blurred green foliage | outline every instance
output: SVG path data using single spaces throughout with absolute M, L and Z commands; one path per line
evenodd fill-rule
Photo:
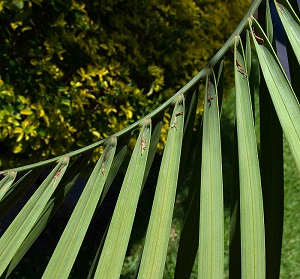
M 18 0 L 0 1 L 1 46 L 0 51 L 0 150 L 1 154 L 0 167 L 5 168 L 44 159 L 84 146 L 113 134 L 148 113 L 172 95 L 205 65 L 208 60 L 225 41 L 240 20 L 251 1 L 234 0 L 230 1 L 220 1 L 206 0 L 200 1 L 186 0 L 164 1 L 132 1 L 112 0 L 94 1 L 64 0 L 50 1 L 36 0 L 28 1 Z

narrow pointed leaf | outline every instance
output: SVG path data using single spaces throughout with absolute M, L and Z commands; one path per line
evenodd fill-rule
M 10 210 L 23 196 L 26 192 L 33 184 L 42 172 L 44 168 L 35 168 L 37 169 L 30 170 L 15 182 L 6 193 L 0 203 L 0 219 L 2 219 Z
M 94 278 L 111 278 L 109 279 L 119 278 L 124 260 L 137 206 L 142 186 L 143 179 L 145 171 L 151 136 L 151 120 L 147 119 L 141 130 L 140 134 L 137 140 L 123 183 L 117 202 L 107 235 Z
M 200 220 L 198 262 L 198 278 L 223 278 L 224 266 L 224 224 L 223 201 L 222 161 L 221 152 L 220 122 L 219 117 L 218 99 L 215 84 L 207 77 L 206 91 L 204 108 L 203 127 L 202 152 L 201 184 L 200 197 Z
M 299 173 L 300 171 L 300 120 L 300 108 L 299 103 L 291 86 L 280 64 L 278 59 L 269 42 L 259 25 L 257 21 L 253 17 L 253 23 L 257 29 L 259 29 L 265 41 L 265 45 L 259 45 L 256 40 L 252 32 L 252 37 L 254 42 L 260 65 L 276 111 L 281 125 L 288 142 L 297 167 Z
M 96 208 L 107 176 L 113 159 L 116 147 L 116 139 L 112 138 L 109 142 L 97 163 L 86 185 L 63 233 L 49 262 L 42 278 L 68 278 L 70 272 L 90 223 Z
M 36 191 L 17 216 L 2 236 L 0 240 L 0 275 L 2 275 L 5 270 L 26 237 L 36 222 L 59 183 L 61 179 L 67 168 L 69 161 L 69 157 L 65 157 L 59 160 L 56 166 Z
M 48 202 L 40 216 L 34 225 L 30 232 L 25 239 L 10 263 L 6 271 L 6 279 L 13 270 L 18 263 L 26 253 L 43 230 L 50 221 L 53 216 L 72 188 L 75 184 L 80 174 L 80 171 L 83 171 L 91 156 L 91 152 L 87 152 L 77 158 L 77 160 L 67 169 L 65 174 L 60 183 L 60 187 L 57 188 L 53 194 L 52 198 Z M 69 182 L 65 185 L 64 179 L 68 174 L 68 173 L 72 174 L 72 180 L 66 180 Z M 34 168 L 33 172 L 37 171 Z
M 300 64 L 300 23 L 299 19 L 288 2 L 289 1 L 281 0 L 277 0 L 279 1 L 275 1 L 275 5 L 278 14 L 285 30 L 287 36 L 290 42 L 298 61 L 298 64 Z
M 174 205 L 179 168 L 184 122 L 184 111 L 185 113 L 183 96 L 179 95 L 176 103 L 171 121 L 166 144 L 162 159 L 155 195 L 154 199 L 149 223 L 139 271 L 138 278 L 158 279 L 163 277 L 164 267 L 170 233 L 173 209 Z
M 237 41 L 235 41 L 234 56 L 235 79 L 236 93 L 236 113 L 237 125 L 238 147 L 239 170 L 240 186 L 240 212 L 241 234 L 241 252 L 242 278 L 265 278 L 265 250 L 263 206 L 259 165 L 256 140 L 251 102 L 250 91 L 248 81 L 248 77 L 245 66 L 243 50 L 241 44 L 237 48 Z
M 1 201 L 7 192 L 10 188 L 14 181 L 16 177 L 17 173 L 16 171 L 12 171 L 8 173 L 7 173 L 4 178 L 0 181 L 0 201 Z

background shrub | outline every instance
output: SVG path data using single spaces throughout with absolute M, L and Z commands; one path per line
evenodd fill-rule
M 52 1 L 35 0 L 31 1 L 14 0 L 16 1 L 0 1 L 0 23 L 2 27 L 0 57 L 0 145 L 1 153 L 0 168 L 7 168 L 12 164 L 16 167 L 24 162 L 41 160 L 61 154 L 104 138 L 118 131 L 153 110 L 189 80 L 208 60 L 224 42 L 243 15 L 251 1 L 218 1 L 206 0 L 202 1 L 182 0 L 157 2 L 152 0 L 139 2 L 131 0 L 81 1 L 76 0 Z M 12 158 L 8 155 L 12 152 L 17 155 Z

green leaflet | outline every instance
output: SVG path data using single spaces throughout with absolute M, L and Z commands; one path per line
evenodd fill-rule
M 183 96 L 179 95 L 173 113 L 168 134 L 167 141 L 163 155 L 154 199 L 149 223 L 142 257 L 138 277 L 139 278 L 155 279 L 162 278 L 163 274 L 172 219 L 177 183 L 179 168 L 181 149 L 183 133 L 185 108 Z
M 248 81 L 248 75 L 245 67 L 244 54 L 239 36 L 235 41 L 234 54 L 235 81 L 236 93 L 236 115 L 237 127 L 238 149 L 239 170 L 240 184 L 240 211 L 241 245 L 241 260 L 242 278 L 265 278 L 265 260 L 264 225 L 263 203 L 262 199 L 261 184 L 258 156 L 251 101 L 250 92 Z
M 10 263 L 8 268 L 6 271 L 6 279 L 29 249 L 38 237 L 49 222 L 61 204 L 76 182 L 79 176 L 81 171 L 83 171 L 92 153 L 88 151 L 77 158 L 67 170 L 65 174 L 60 183 L 60 187 L 56 189 L 51 198 L 47 203 L 43 210 L 38 219 L 18 250 L 14 257 Z M 38 170 L 40 172 L 39 168 L 32 170 L 33 173 Z
M 219 116 L 218 97 L 216 87 L 216 81 L 213 74 L 213 82 L 207 77 L 204 109 L 203 124 L 202 155 L 201 177 L 200 200 L 200 218 L 198 262 L 198 278 L 223 278 L 224 266 L 224 229 L 223 196 L 222 160 L 221 153 L 220 121 Z
M 0 203 L 0 219 L 2 219 L 19 200 L 23 197 L 26 192 L 32 185 L 37 178 L 42 172 L 44 168 L 36 168 L 34 169 L 29 171 L 22 175 L 22 177 L 17 180 L 4 195 Z
M 95 274 L 94 278 L 109 278 L 107 279 L 119 278 L 127 248 L 138 202 L 142 186 L 147 160 L 151 136 L 151 119 L 147 119 L 144 124 L 138 138 L 129 164 L 127 170 L 113 215 L 105 241 L 104 245 Z
M 59 160 L 56 166 L 36 191 L 17 216 L 2 236 L 0 240 L 0 274 L 2 275 L 5 270 L 12 259 L 17 252 L 22 243 L 29 233 L 42 212 L 48 201 L 51 197 L 53 193 L 58 185 L 67 168 L 69 161 L 69 157 L 65 157 Z
M 96 208 L 113 159 L 116 147 L 116 139 L 111 139 L 108 143 L 103 153 L 97 163 L 86 185 L 65 229 L 47 266 L 42 278 L 68 278 L 70 272 L 87 230 Z
M 16 177 L 17 173 L 16 171 L 9 171 L 5 176 L 0 182 L 0 201 L 1 201 L 7 192 L 10 188 L 13 182 Z
M 253 24 L 260 32 L 265 42 L 265 45 L 259 45 L 256 40 L 252 31 L 252 36 L 259 61 L 267 86 L 284 133 L 287 139 L 299 173 L 300 171 L 300 148 L 299 150 L 300 142 L 300 108 L 299 103 L 291 86 L 286 76 L 272 47 L 263 31 L 257 21 L 253 17 Z M 249 27 L 252 27 L 251 22 Z
M 300 64 L 300 27 L 299 23 L 300 23 L 299 19 L 293 10 L 288 1 L 282 0 L 277 0 L 279 1 L 274 1 L 277 12 L 283 25 L 284 29 L 293 49 L 298 61 L 298 64 Z

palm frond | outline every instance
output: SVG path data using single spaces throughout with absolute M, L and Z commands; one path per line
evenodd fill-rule
M 181 187 L 188 187 L 189 192 L 178 251 L 174 278 L 189 278 L 198 252 L 198 278 L 224 278 L 224 231 L 228 230 L 224 224 L 224 208 L 222 158 L 220 118 L 222 107 L 228 100 L 223 98 L 224 54 L 233 50 L 233 69 L 235 84 L 235 104 L 236 142 L 237 150 L 234 154 L 231 224 L 229 273 L 232 278 L 262 278 L 271 275 L 279 278 L 282 235 L 283 201 L 283 163 L 281 127 L 289 146 L 298 172 L 300 172 L 300 122 L 299 89 L 295 76 L 299 71 L 300 25 L 298 15 L 287 0 L 273 1 L 286 33 L 288 53 L 295 55 L 295 61 L 291 61 L 291 82 L 277 56 L 274 40 L 277 31 L 273 28 L 269 4 L 260 5 L 261 1 L 257 0 L 253 4 L 233 34 L 205 67 L 171 98 L 148 115 L 108 138 L 64 155 L 45 161 L 0 172 L 4 176 L 0 182 L 0 218 L 4 218 L 29 190 L 33 192 L 0 238 L 0 278 L 7 278 L 39 236 L 83 173 L 86 175 L 91 156 L 101 146 L 106 147 L 93 169 L 62 234 L 44 272 L 43 278 L 68 278 L 87 234 L 88 229 L 121 170 L 125 172 L 114 210 L 96 254 L 91 255 L 88 278 L 120 278 L 124 261 L 132 233 L 141 195 L 147 186 L 147 179 L 153 172 L 153 163 L 163 124 L 158 118 L 173 104 L 173 113 L 168 127 L 164 127 L 168 134 L 161 161 L 147 231 L 142 242 L 140 261 L 134 269 L 137 278 L 163 278 L 176 196 Z M 257 113 L 260 118 L 261 130 L 260 134 L 261 142 L 257 144 L 255 121 Z M 203 120 L 197 114 L 197 106 L 203 106 L 201 96 L 205 96 Z M 262 10 L 264 22 L 253 17 L 258 7 Z M 126 146 L 131 136 L 136 143 L 132 153 Z M 201 92 L 200 81 L 206 79 L 206 92 Z M 259 98 L 260 106 L 258 114 L 255 110 L 255 98 Z M 270 152 L 274 152 L 273 160 L 269 160 Z M 135 139 L 134 134 L 139 128 L 139 136 Z M 32 184 L 38 188 L 31 190 Z M 272 145 L 268 146 L 268 141 L 272 141 Z

